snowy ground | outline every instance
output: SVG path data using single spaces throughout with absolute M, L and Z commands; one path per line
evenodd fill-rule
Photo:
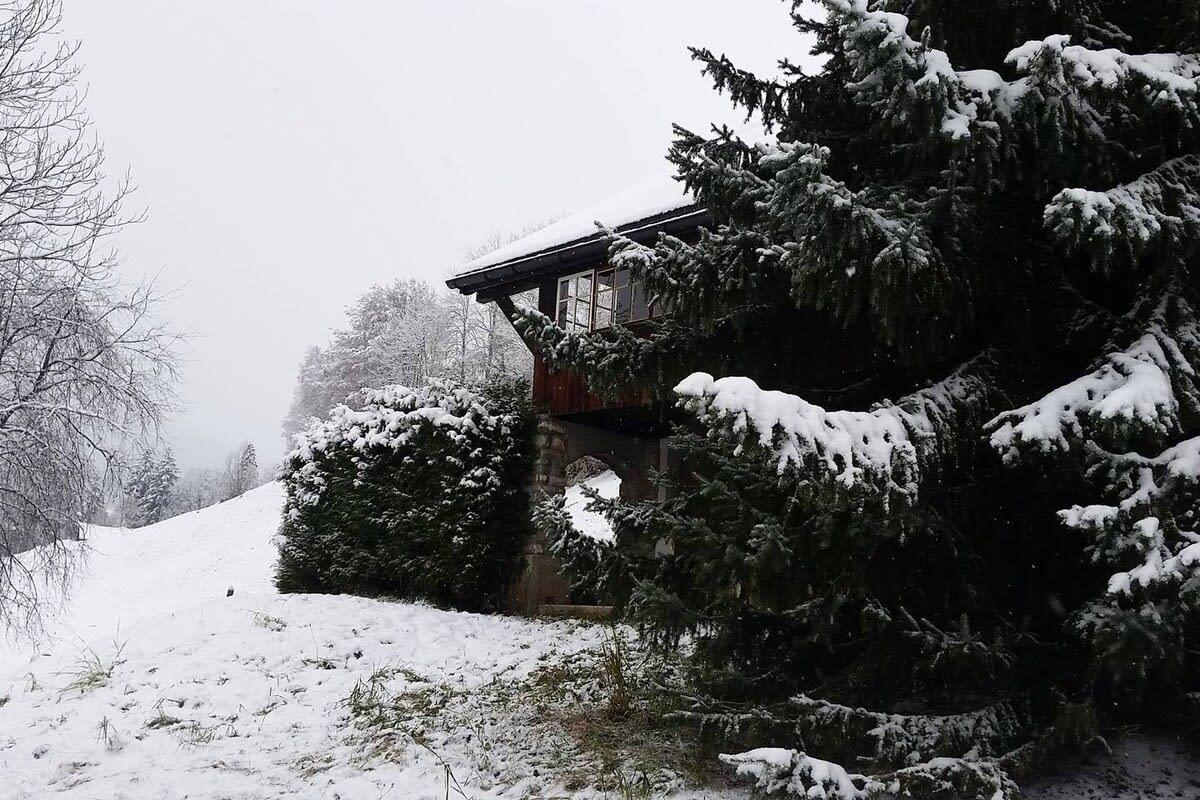
M 454 798 L 650 797 L 745 798 L 743 787 L 696 791 L 682 788 L 712 761 L 632 712 L 612 724 L 613 693 L 603 678 L 608 633 L 603 627 L 444 612 L 409 604 L 345 597 L 276 595 L 271 588 L 272 540 L 281 502 L 280 488 L 270 484 L 227 503 L 135 531 L 92 529 L 89 568 L 40 647 L 11 642 L 0 648 L 0 800 L 43 798 L 325 798 L 343 800 Z M 1197 763 L 1178 746 L 1137 738 L 1116 748 L 1121 758 L 1081 777 L 1041 780 L 1028 795 L 1033 800 L 1200 797 Z M 631 663 L 639 657 L 634 645 L 625 655 Z M 631 675 L 655 669 L 639 664 Z
M 462 795 L 474 798 L 560 795 L 562 777 L 525 750 L 535 746 L 564 755 L 578 750 L 563 730 L 529 717 L 532 707 L 513 708 L 508 719 L 469 718 L 503 701 L 499 688 L 537 679 L 546 669 L 591 664 L 605 633 L 598 627 L 443 612 L 420 606 L 347 597 L 275 595 L 271 587 L 272 537 L 282 500 L 277 485 L 268 485 L 227 503 L 135 531 L 93 529 L 89 570 L 46 641 L 35 649 L 10 642 L 0 656 L 0 798 L 137 798 L 445 798 L 447 779 L 461 782 Z M 405 719 L 370 716 L 375 707 L 408 709 Z M 588 795 L 586 773 L 576 787 Z

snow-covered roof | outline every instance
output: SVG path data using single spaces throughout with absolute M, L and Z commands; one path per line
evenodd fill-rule
M 464 267 L 463 274 L 539 253 L 595 236 L 599 233 L 597 222 L 614 229 L 677 210 L 695 206 L 695 200 L 673 176 L 659 176 L 642 182 L 472 261 Z
M 495 282 L 508 281 L 544 263 L 563 263 L 569 254 L 586 245 L 595 245 L 604 239 L 598 223 L 623 233 L 644 232 L 651 234 L 668 227 L 675 222 L 702 213 L 693 197 L 674 176 L 664 170 L 664 174 L 643 181 L 619 193 L 564 218 L 470 262 L 447 283 L 452 287 L 469 294 Z

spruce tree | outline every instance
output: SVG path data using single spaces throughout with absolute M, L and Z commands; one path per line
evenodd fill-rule
M 255 448 L 252 443 L 246 443 L 242 451 L 238 467 L 240 484 L 243 492 L 258 486 L 259 472 Z
M 157 522 L 168 517 L 174 497 L 174 490 L 179 478 L 179 472 L 174 457 L 172 448 L 167 447 L 160 458 L 156 459 L 154 486 L 149 501 L 149 514 L 152 522 Z
M 145 498 L 149 495 L 153 481 L 154 465 L 155 458 L 153 451 L 147 448 L 141 451 L 136 462 L 130 466 L 125 485 L 126 496 L 130 505 L 127 522 L 132 523 L 136 527 L 147 524 L 145 517 Z
M 168 447 L 161 456 L 150 449 L 143 450 L 131 472 L 127 487 L 127 495 L 132 502 L 134 508 L 132 521 L 138 526 L 150 525 L 160 521 L 168 516 L 173 497 L 174 488 L 179 476 L 172 450 Z
M 733 743 L 781 745 L 729 759 L 767 791 L 833 798 L 1015 796 L 1015 779 L 1056 748 L 1087 743 L 1107 721 L 1154 713 L 1200 687 L 1200 378 L 1200 333 L 1196 320 L 1200 224 L 1200 11 L 1194 1 L 1042 0 L 826 0 L 815 19 L 793 4 L 795 27 L 814 36 L 825 65 L 814 75 L 782 61 L 780 80 L 763 80 L 705 49 L 692 51 L 719 91 L 767 126 L 766 141 L 748 141 L 725 128 L 703 137 L 679 128 L 668 158 L 714 220 L 695 242 L 665 236 L 649 247 L 612 235 L 611 261 L 631 269 L 669 314 L 650 332 L 568 333 L 534 310 L 520 310 L 522 332 L 554 366 L 581 370 L 599 392 L 649 385 L 680 417 L 675 443 L 687 467 L 664 502 L 595 501 L 614 520 L 620 563 L 598 564 L 590 551 L 580 564 L 664 645 L 691 635 L 698 678 L 709 697 L 689 714 L 719 727 Z

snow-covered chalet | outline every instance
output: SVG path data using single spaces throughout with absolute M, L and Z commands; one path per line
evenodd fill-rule
M 663 232 L 688 239 L 708 220 L 707 212 L 673 179 L 665 176 L 634 187 L 599 204 L 547 226 L 465 265 L 446 285 L 483 303 L 495 302 L 511 317 L 515 296 L 535 292 L 538 309 L 568 330 L 593 331 L 619 325 L 635 329 L 648 324 L 661 312 L 627 271 L 615 269 L 607 263 L 607 241 L 596 225 L 597 221 L 636 241 L 650 244 Z M 620 494 L 625 497 L 647 497 L 654 491 L 648 479 L 650 469 L 667 470 L 671 457 L 666 444 L 667 425 L 664 410 L 635 392 L 614 401 L 589 392 L 586 375 L 552 369 L 535 353 L 532 389 L 534 406 L 539 418 L 537 441 L 539 455 L 532 488 L 549 492 L 563 491 L 571 465 L 593 458 L 605 463 L 620 477 Z M 541 608 L 569 603 L 568 588 L 556 560 L 546 553 L 542 542 L 534 541 L 526 549 L 526 573 L 513 594 L 513 609 L 533 613 Z

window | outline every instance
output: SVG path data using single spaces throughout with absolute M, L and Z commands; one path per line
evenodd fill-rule
M 559 325 L 569 331 L 588 331 L 591 327 L 591 315 L 593 292 L 593 271 L 589 271 L 559 279 L 557 321 Z
M 630 319 L 629 315 L 631 290 L 628 270 L 608 268 L 596 271 L 596 291 L 594 329 L 598 330 L 608 328 L 615 324 L 627 323 Z
M 568 331 L 602 330 L 613 326 L 646 320 L 656 315 L 641 284 L 631 280 L 629 270 L 609 267 L 560 278 L 558 287 L 557 323 Z

